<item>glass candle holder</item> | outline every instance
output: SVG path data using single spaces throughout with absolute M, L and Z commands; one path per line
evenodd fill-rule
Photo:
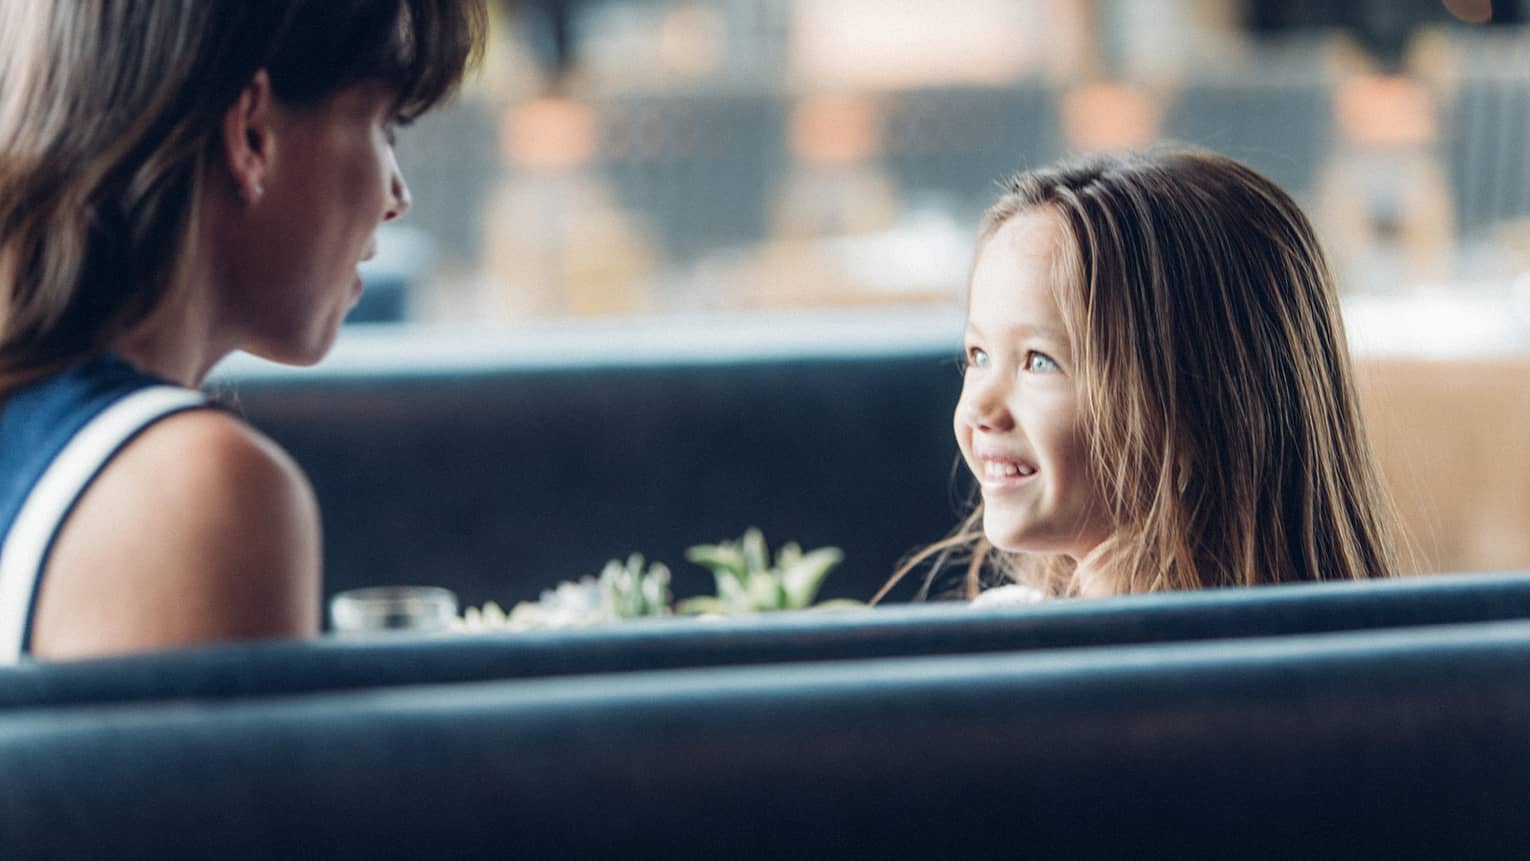
M 447 630 L 457 615 L 458 601 L 454 593 L 444 588 L 424 586 L 382 586 L 350 590 L 334 595 L 329 604 L 331 627 L 339 635 L 360 635 L 395 631 L 430 632 Z

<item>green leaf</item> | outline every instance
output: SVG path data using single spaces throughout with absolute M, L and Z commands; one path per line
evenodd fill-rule
M 603 568 L 596 581 L 602 604 L 608 608 L 618 617 L 622 616 L 622 597 L 620 593 L 620 581 L 624 575 L 624 570 L 619 560 L 610 560 Z
M 664 615 L 668 614 L 672 596 L 670 588 L 671 573 L 666 565 L 656 562 L 650 566 L 647 577 L 641 581 L 640 596 L 643 609 L 642 615 Z
M 698 545 L 688 548 L 686 552 L 687 560 L 710 569 L 717 575 L 721 576 L 725 574 L 741 582 L 747 578 L 748 566 L 743 553 L 735 543 L 728 542 L 714 545 Z
M 717 578 L 717 593 L 715 597 L 726 607 L 735 612 L 747 612 L 752 605 L 750 592 L 746 585 L 737 580 L 720 574 Z
M 631 553 L 628 558 L 625 565 L 625 571 L 633 578 L 634 582 L 643 576 L 644 572 L 644 557 L 639 553 Z
M 687 550 L 687 560 L 712 570 L 716 586 L 716 595 L 681 602 L 676 609 L 681 612 L 739 613 L 807 608 L 811 605 L 829 571 L 843 560 L 843 553 L 838 548 L 827 547 L 804 553 L 797 542 L 788 542 L 778 550 L 774 567 L 771 563 L 769 548 L 760 529 L 751 526 L 738 541 L 693 546 Z
M 795 565 L 802 557 L 801 547 L 795 542 L 788 542 L 779 549 L 776 556 L 776 567 L 780 569 L 785 570 Z
M 748 585 L 748 604 L 751 609 L 762 610 L 779 610 L 783 605 L 784 596 L 777 577 L 768 571 L 757 571 L 751 573 Z
M 674 609 L 677 613 L 686 615 L 711 614 L 726 614 L 730 611 L 723 602 L 712 596 L 698 596 L 679 602 Z
M 781 579 L 787 607 L 795 609 L 805 608 L 812 603 L 829 571 L 843 560 L 843 553 L 839 548 L 826 547 L 817 549 L 799 558 L 794 565 L 782 568 Z
M 762 533 L 758 528 L 750 527 L 745 533 L 742 539 L 742 554 L 745 560 L 747 571 L 751 574 L 759 572 L 768 572 L 771 568 L 768 556 L 768 549 Z

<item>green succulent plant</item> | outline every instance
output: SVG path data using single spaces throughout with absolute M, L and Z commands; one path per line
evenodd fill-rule
M 842 600 L 813 603 L 829 571 L 843 560 L 843 552 L 837 547 L 823 547 L 804 553 L 796 542 L 784 544 L 778 551 L 773 565 L 762 531 L 751 527 L 740 540 L 690 547 L 685 555 L 688 560 L 711 570 L 716 584 L 716 594 L 688 599 L 677 604 L 676 612 L 691 614 L 731 614 L 812 608 L 816 609 L 861 606 L 858 602 Z
M 537 601 L 520 601 L 507 612 L 494 602 L 467 608 L 453 627 L 468 632 L 498 629 L 520 630 L 581 627 L 618 622 L 625 619 L 681 614 L 725 615 L 801 609 L 832 609 L 865 606 L 856 601 L 834 600 L 813 604 L 827 573 L 844 559 L 840 548 L 826 547 L 804 552 L 797 543 L 783 544 L 772 561 L 762 532 L 751 527 L 740 540 L 688 548 L 687 559 L 713 571 L 717 594 L 686 599 L 672 607 L 671 572 L 662 562 L 645 563 L 644 556 L 634 553 L 624 561 L 611 559 L 597 577 L 588 576 L 545 590 Z
M 632 618 L 669 615 L 672 596 L 670 588 L 671 573 L 665 564 L 655 562 L 645 568 L 644 559 L 641 554 L 634 553 L 629 556 L 624 564 L 618 560 L 609 561 L 597 579 L 604 603 L 612 609 L 618 618 Z

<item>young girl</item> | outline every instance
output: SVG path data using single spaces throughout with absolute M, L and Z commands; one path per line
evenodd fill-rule
M 71 657 L 233 638 L 312 635 L 319 625 L 319 521 L 310 487 L 294 463 L 270 441 L 226 412 L 210 408 L 197 389 L 212 366 L 234 349 L 297 365 L 323 357 L 363 287 L 354 267 L 374 252 L 374 230 L 409 209 L 409 196 L 391 150 L 393 130 L 447 97 L 482 40 L 483 0 L 212 0 L 114 3 L 28 0 L 0 4 L 0 555 L 0 665 L 23 656 Z
M 916 555 L 880 593 L 917 565 L 932 561 L 932 581 L 958 557 L 965 561 L 961 590 L 970 598 L 995 579 L 1018 584 L 994 592 L 1009 599 L 1076 596 L 1393 575 L 1396 567 L 1387 510 L 1361 422 L 1334 283 L 1310 225 L 1290 196 L 1238 162 L 1206 152 L 1162 149 L 1119 157 L 1094 156 L 1018 176 L 984 218 L 971 275 L 963 389 L 953 422 L 963 460 L 981 487 L 981 503 L 954 535 Z

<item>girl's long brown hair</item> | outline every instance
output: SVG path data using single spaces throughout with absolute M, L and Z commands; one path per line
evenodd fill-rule
M 99 0 L 10 0 L 0 4 L 0 395 L 102 348 L 153 312 L 180 284 L 190 252 L 199 196 L 214 148 L 221 117 L 260 68 L 268 70 L 275 95 L 293 106 L 315 106 L 346 86 L 375 80 L 395 89 L 399 118 L 409 120 L 449 95 L 483 42 L 486 14 L 482 0 L 155 0 L 146 3 Z
M 978 249 L 1016 213 L 1044 207 L 1057 214 L 1070 241 L 1059 261 L 1058 295 L 1078 369 L 1076 382 L 1098 492 L 1118 530 L 1101 554 L 1117 593 L 1391 576 L 1397 572 L 1390 501 L 1382 488 L 1364 430 L 1333 277 L 1307 218 L 1288 194 L 1248 167 L 1213 153 L 1176 147 L 1118 156 L 1094 155 L 1017 176 L 982 221 Z M 878 600 L 909 571 L 929 564 L 931 580 L 957 562 L 963 566 L 959 591 L 971 597 L 989 576 L 1007 577 L 1059 596 L 1076 592 L 1072 560 L 1002 553 L 985 541 L 980 506 L 951 536 L 913 555 L 877 595 Z

